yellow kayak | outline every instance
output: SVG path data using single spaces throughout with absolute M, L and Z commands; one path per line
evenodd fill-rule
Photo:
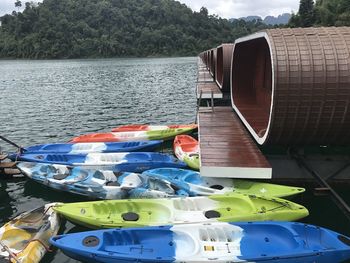
M 51 203 L 22 214 L 13 219 L 0 228 L 0 256 L 7 259 L 11 262 L 30 263 L 34 263 L 39 262 L 48 250 L 50 245 L 49 240 L 52 236 L 56 235 L 60 226 L 59 218 L 55 211 L 51 208 L 56 203 Z

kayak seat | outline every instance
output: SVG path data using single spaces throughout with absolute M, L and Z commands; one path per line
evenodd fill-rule
M 117 229 L 113 231 L 104 232 L 103 235 L 103 243 L 105 248 L 110 248 L 107 250 L 111 251 L 113 246 L 128 245 L 132 245 L 139 244 L 139 239 L 135 234 L 133 231 L 122 231 Z
M 188 144 L 185 144 L 181 145 L 181 146 L 183 150 L 183 151 L 188 152 L 198 152 L 198 145 Z
M 106 186 L 120 186 L 120 184 L 116 181 L 108 181 L 107 183 L 106 181 Z
M 176 257 L 179 258 L 189 258 L 193 255 L 194 255 L 198 254 L 199 250 L 198 241 L 194 240 L 192 236 L 184 232 L 176 232 L 175 230 L 173 239 L 173 243 L 175 243 L 177 247 L 182 248 L 180 249 L 176 249 Z
M 2 243 L 12 248 L 20 251 L 24 249 L 27 245 L 28 244 L 28 240 L 31 240 L 34 236 L 34 234 L 28 232 L 28 231 L 21 229 L 17 228 L 14 228 L 7 230 L 3 233 L 2 238 Z
M 56 180 L 61 180 L 65 179 L 70 175 L 68 173 L 64 174 L 60 173 L 59 174 L 55 174 L 52 178 Z
M 191 172 L 191 173 L 183 177 L 183 181 L 186 181 L 184 182 L 200 185 L 202 185 L 203 181 L 202 183 L 202 179 L 199 174 L 200 173 L 195 172 Z
M 303 239 L 307 241 L 305 245 L 307 247 L 314 250 L 325 249 L 333 248 L 336 246 L 336 242 L 331 242 L 334 240 L 328 231 L 326 231 L 323 229 L 316 226 L 301 224 L 294 224 L 292 227 L 300 236 Z M 322 237 L 322 242 L 320 246 L 320 243 L 320 237 Z M 349 246 L 350 243 L 346 244 Z

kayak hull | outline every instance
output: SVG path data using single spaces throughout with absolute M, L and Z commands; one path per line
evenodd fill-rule
M 50 241 L 55 246 L 62 249 L 64 253 L 75 259 L 86 262 L 176 262 L 191 263 L 210 262 L 229 263 L 242 262 L 306 263 L 316 262 L 320 263 L 341 262 L 350 258 L 350 239 L 340 234 L 327 229 L 301 223 L 283 222 L 241 222 L 239 223 L 216 223 L 180 225 L 174 226 L 170 225 L 153 227 L 121 229 L 101 230 L 70 234 L 53 237 Z
M 13 219 L 0 228 L 0 248 L 3 244 L 9 249 L 1 249 L 0 253 L 0 257 L 8 259 L 10 257 L 12 262 L 25 263 L 37 263 L 42 259 L 46 252 L 46 248 L 50 246 L 49 238 L 57 234 L 60 226 L 60 221 L 58 215 L 53 211 L 52 206 L 55 204 L 48 204 L 46 205 L 24 213 Z
M 120 132 L 98 133 L 94 133 L 82 135 L 74 138 L 69 142 L 74 143 L 79 143 L 100 142 L 119 142 L 136 141 L 159 140 L 168 140 L 173 139 L 176 135 L 183 134 L 187 134 L 192 132 L 194 128 L 179 128 L 177 129 L 154 130 L 144 131 L 132 131 Z
M 144 152 L 133 152 L 129 153 L 100 153 L 78 154 L 32 154 L 10 155 L 9 158 L 13 160 L 27 162 L 36 162 L 52 164 L 58 164 L 72 166 L 83 166 L 87 168 L 102 169 L 106 169 L 121 172 L 142 172 L 146 170 L 164 167 L 185 168 L 186 164 L 167 154 Z
M 291 221 L 300 219 L 308 215 L 307 209 L 302 206 L 283 199 L 254 196 L 250 196 L 241 194 L 232 194 L 228 195 L 216 195 L 205 197 L 170 198 L 166 199 L 137 199 L 100 201 L 79 203 L 61 204 L 54 207 L 55 211 L 74 223 L 93 228 L 137 227 L 173 224 L 203 223 L 210 222 L 265 221 L 269 220 L 284 221 L 284 220 Z
M 161 145 L 163 141 L 161 140 L 154 141 L 150 141 L 128 142 L 96 143 L 78 143 L 74 144 L 70 143 L 45 144 L 30 146 L 25 148 L 25 152 L 33 154 L 44 153 L 48 154 L 52 153 L 69 154 L 79 154 L 99 152 L 101 153 L 116 152 L 134 152 L 136 151 L 151 152 Z
M 200 166 L 199 149 L 198 141 L 188 135 L 179 135 L 175 137 L 173 145 L 174 152 L 178 159 L 185 162 L 189 167 L 195 170 L 199 170 Z
M 196 196 L 200 195 L 205 196 L 217 194 L 226 194 L 234 192 L 271 197 L 289 197 L 304 192 L 306 189 L 299 187 L 294 187 L 268 183 L 256 182 L 248 180 L 226 178 L 202 177 L 199 172 L 184 169 L 170 168 L 160 168 L 156 169 L 144 171 L 143 174 L 149 177 L 167 181 L 183 191 L 187 192 L 189 196 Z
M 142 125 L 136 124 L 132 124 L 130 125 L 123 125 L 112 129 L 112 132 L 119 132 L 138 131 L 143 131 L 158 130 L 177 129 L 193 129 L 191 130 L 197 129 L 198 126 L 196 124 L 180 125 L 148 125 L 140 124 Z
M 153 180 L 146 176 L 140 174 L 125 172 L 115 172 L 108 170 L 84 169 L 84 167 L 71 167 L 63 165 L 26 162 L 21 162 L 16 165 L 21 171 L 21 172 L 31 179 L 39 183 L 56 190 L 63 191 L 75 194 L 86 196 L 92 199 L 112 199 L 135 198 L 156 198 L 175 197 L 177 193 L 171 186 L 170 183 L 165 183 L 159 180 Z

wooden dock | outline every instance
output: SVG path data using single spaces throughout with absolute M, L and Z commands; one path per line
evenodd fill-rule
M 222 99 L 223 97 L 223 95 L 217 84 L 213 81 L 211 82 L 201 82 L 197 83 L 197 92 L 196 90 L 197 95 L 197 99 L 201 98 L 202 99 L 212 99 L 210 98 L 217 99 Z
M 212 112 L 206 108 L 199 108 L 198 117 L 200 153 L 200 157 L 201 165 L 200 172 L 202 176 L 213 177 L 247 178 L 262 179 L 270 179 L 272 176 L 272 170 L 271 166 L 243 125 L 238 117 L 229 105 L 224 107 L 215 107 Z
M 24 176 L 22 175 L 21 175 L 21 171 L 16 167 L 16 162 L 8 161 L 7 159 L 7 155 L 5 154 L 0 154 L 0 175 L 5 176 L 11 176 L 15 177 L 19 176 Z
M 196 89 L 197 99 L 222 99 L 223 95 L 217 84 L 213 78 L 209 71 L 204 64 L 200 61 L 199 61 L 198 65 L 198 69 L 197 82 Z
M 212 76 L 209 72 L 210 71 L 201 71 L 203 72 L 198 72 L 197 83 L 208 82 L 214 82 L 214 80 Z

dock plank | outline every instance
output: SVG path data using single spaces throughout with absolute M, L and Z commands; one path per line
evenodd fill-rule
M 0 154 L 0 161 L 4 160 L 9 156 L 7 154 Z
M 233 111 L 231 107 L 215 107 L 213 112 L 202 112 L 199 110 L 198 114 L 199 136 L 200 152 L 201 166 L 200 171 L 202 176 L 219 177 L 267 179 L 272 177 L 272 170 L 271 166 L 241 122 L 239 118 Z
M 0 169 L 10 168 L 14 168 L 16 166 L 16 162 L 0 162 Z
M 223 98 L 223 95 L 221 91 L 217 85 L 214 81 L 210 81 L 212 82 L 198 82 L 197 85 L 197 99 L 200 98 L 200 94 L 202 93 L 202 99 L 209 99 L 211 98 L 211 94 L 213 91 L 213 98 L 215 99 L 219 99 Z
M 198 71 L 197 80 L 198 83 L 214 82 L 215 84 L 213 77 L 210 73 L 209 71 L 205 70 L 201 71 Z

